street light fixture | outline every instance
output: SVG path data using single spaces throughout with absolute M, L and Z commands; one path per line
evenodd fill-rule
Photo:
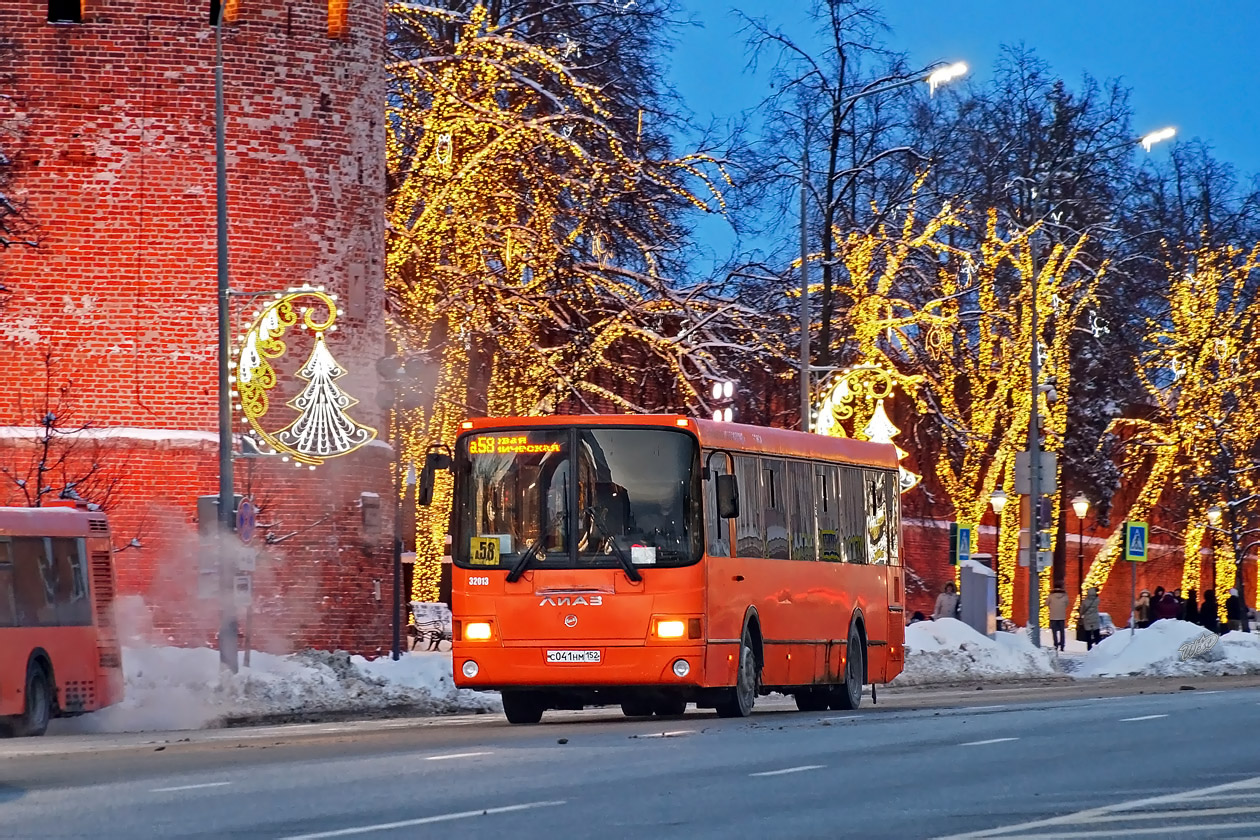
M 1209 523 L 1213 526 L 1219 525 L 1222 518 L 1223 512 L 1219 505 L 1213 505 L 1208 508 L 1206 513 Z
M 1000 516 L 1008 500 L 1008 496 L 1004 489 L 999 487 L 990 494 L 989 501 L 993 510 L 996 515 Z
M 1078 494 L 1071 503 L 1078 520 L 1078 605 L 1083 597 L 1083 583 L 1084 579 L 1083 564 L 1083 522 L 1090 505 L 1088 498 L 1082 494 Z
M 1041 497 L 1041 458 L 1039 398 L 1043 392 L 1040 381 L 1040 347 L 1037 305 L 1037 282 L 1038 274 L 1034 239 L 1030 236 L 1028 240 L 1032 265 L 1030 311 L 1031 324 L 1030 371 L 1031 397 L 1028 437 L 1029 471 L 1029 530 L 1031 547 L 1039 531 L 1039 501 Z M 1040 589 L 1035 549 L 1030 548 L 1029 579 L 1028 593 L 1030 640 L 1035 648 L 1040 646 Z M 1135 139 L 1096 151 L 1074 155 L 1056 166 L 1046 175 L 1047 179 L 1062 167 L 1081 159 L 1139 143 L 1148 152 L 1155 143 L 1171 138 L 1176 133 L 1172 129 L 1164 128 Z M 1048 213 L 1054 209 L 1051 201 L 1047 209 Z
M 801 167 L 800 220 L 800 268 L 801 280 L 799 317 L 800 321 L 800 402 L 801 430 L 811 432 L 810 333 L 811 318 L 809 298 L 808 247 L 807 222 L 809 171 L 808 154 L 809 124 L 806 119 L 803 129 L 803 147 Z M 934 69 L 925 75 L 899 82 L 865 89 L 843 99 L 837 104 L 835 110 L 839 119 L 843 119 L 845 109 L 860 99 L 920 83 L 928 83 L 931 96 L 938 86 L 961 77 L 967 73 L 969 67 L 963 62 L 956 62 Z
M 996 548 L 994 552 L 993 570 L 995 574 L 995 581 L 1000 582 L 1000 574 L 997 559 L 1000 555 L 1000 540 L 1001 514 L 1008 501 L 1008 495 L 1003 488 L 999 487 L 989 495 L 989 502 L 997 518 L 996 535 Z M 1000 593 L 1000 586 L 995 586 L 995 604 L 1000 613 L 1000 598 L 996 598 Z

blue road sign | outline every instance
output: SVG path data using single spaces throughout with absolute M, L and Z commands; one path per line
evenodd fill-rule
M 958 528 L 958 556 L 960 565 L 970 560 L 970 543 L 971 527 L 960 524 Z
M 256 528 L 256 508 L 249 499 L 243 499 L 238 506 L 236 520 L 236 530 L 242 542 L 248 544 L 252 541 Z
M 1149 531 L 1147 523 L 1133 521 L 1125 522 L 1124 545 L 1125 553 L 1123 559 L 1134 562 L 1145 562 L 1148 558 Z

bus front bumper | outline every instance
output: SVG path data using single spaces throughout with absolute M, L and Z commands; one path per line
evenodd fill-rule
M 574 687 L 593 688 L 642 687 L 663 688 L 678 687 L 697 688 L 704 685 L 706 647 L 693 645 L 612 645 L 605 643 L 574 645 L 572 640 L 555 644 L 539 643 L 526 646 L 513 646 L 456 644 L 453 651 L 454 681 L 459 688 L 487 690 L 519 688 Z

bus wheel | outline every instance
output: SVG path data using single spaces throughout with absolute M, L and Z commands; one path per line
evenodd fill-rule
M 628 717 L 650 717 L 653 713 L 653 705 L 647 700 L 637 699 L 623 702 L 620 704 L 624 715 Z
M 675 717 L 685 715 L 687 704 L 685 697 L 679 696 L 670 696 L 659 700 L 653 704 L 653 709 L 656 715 L 663 717 Z
M 745 717 L 752 713 L 758 688 L 759 676 L 755 653 L 752 648 L 750 633 L 745 630 L 741 643 L 736 686 L 727 691 L 727 696 L 716 705 L 715 709 L 719 717 L 728 718 Z
M 542 699 L 528 692 L 502 691 L 501 698 L 506 718 L 511 724 L 536 724 L 540 722 L 544 710 Z
M 865 652 L 863 648 L 860 634 L 855 626 L 850 629 L 846 647 L 846 662 L 844 684 L 831 688 L 829 702 L 830 708 L 834 710 L 855 710 L 859 708 L 862 694 Z
M 11 727 L 13 735 L 20 737 L 41 736 L 45 733 L 51 718 L 53 703 L 53 697 L 44 667 L 37 663 L 32 663 L 28 668 L 25 693 L 25 708 L 22 714 L 12 719 Z
M 805 712 L 814 712 L 825 711 L 828 707 L 831 689 L 825 688 L 811 688 L 799 690 L 793 694 L 798 710 Z

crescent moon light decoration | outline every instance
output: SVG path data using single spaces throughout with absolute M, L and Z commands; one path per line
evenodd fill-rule
M 275 295 L 275 299 L 259 310 L 234 355 L 233 394 L 256 441 L 300 467 L 306 465 L 313 469 L 327 459 L 348 454 L 375 439 L 377 431 L 358 423 L 345 412 L 359 402 L 334 383 L 348 371 L 336 361 L 326 345 L 325 334 L 336 330 L 337 298 L 322 288 L 305 285 Z M 294 326 L 314 333 L 314 348 L 296 375 L 309 384 L 286 404 L 298 412 L 298 417 L 280 430 L 267 429 L 265 419 L 271 406 L 269 393 L 279 382 L 273 362 L 286 354 L 284 335 Z M 297 306 L 299 301 L 313 298 L 313 305 Z
M 877 366 L 867 365 L 846 370 L 831 383 L 817 412 L 817 429 L 819 433 L 832 436 L 848 437 L 842 421 L 851 420 L 858 422 L 857 411 L 859 405 L 866 409 L 869 421 L 859 434 L 855 429 L 854 438 L 893 444 L 901 460 L 909 454 L 896 445 L 895 439 L 900 432 L 887 415 L 883 402 L 891 397 L 895 384 L 888 372 Z M 922 479 L 899 464 L 899 489 L 903 494 L 916 486 Z

